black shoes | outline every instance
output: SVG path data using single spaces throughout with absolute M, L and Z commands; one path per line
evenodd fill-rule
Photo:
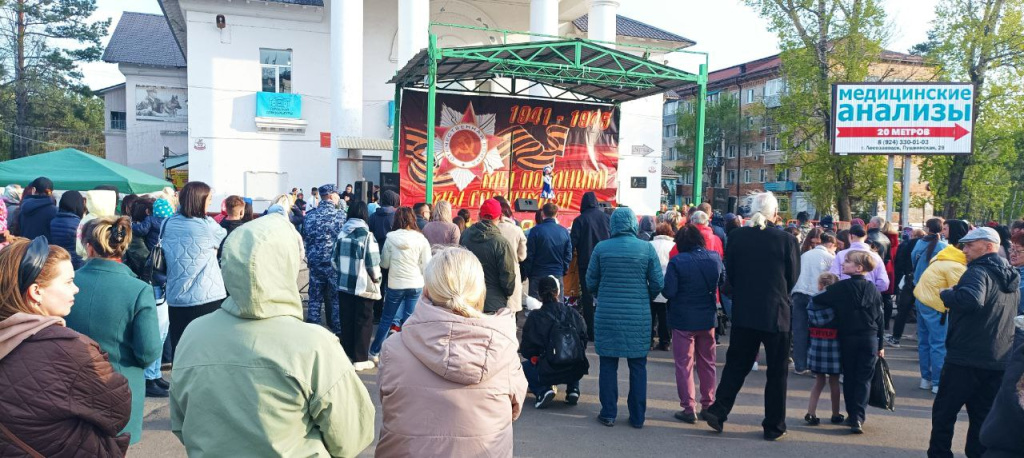
M 780 440 L 784 436 L 788 434 L 784 431 L 780 432 L 764 432 L 764 439 L 767 441 L 776 441 Z
M 597 421 L 605 426 L 609 427 L 613 427 L 615 425 L 615 421 L 614 419 L 610 419 L 604 418 L 599 415 L 596 417 Z
M 845 416 L 841 414 L 836 414 L 831 417 L 831 423 L 834 424 L 840 424 L 844 422 L 845 420 Z
M 717 432 L 719 433 L 723 432 L 724 428 L 723 422 L 718 417 L 711 413 L 706 410 L 702 412 L 702 416 L 707 425 Z
M 679 411 L 674 414 L 674 418 L 680 421 L 690 424 L 696 424 L 697 416 L 693 413 L 688 413 L 683 411 Z
M 567 391 L 565 402 L 569 405 L 573 406 L 577 405 L 580 397 L 580 391 Z
M 548 390 L 537 398 L 535 405 L 535 409 L 542 409 L 548 406 L 554 398 L 556 394 L 553 390 Z
M 816 426 L 820 425 L 821 422 L 819 418 L 809 413 L 805 415 L 804 419 L 806 423 L 810 426 Z
M 851 433 L 856 434 L 864 434 L 863 427 L 862 423 L 859 421 L 852 421 L 848 423 L 851 429 Z
M 155 384 L 166 390 L 168 390 L 170 386 L 170 383 L 163 378 L 162 377 L 154 380 Z
M 167 389 L 162 387 L 158 384 L 156 380 L 146 380 L 146 397 L 159 398 L 166 398 L 170 396 Z

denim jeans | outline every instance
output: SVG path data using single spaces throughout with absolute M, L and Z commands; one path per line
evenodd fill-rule
M 918 321 L 917 325 L 919 358 L 921 378 L 930 381 L 935 385 L 939 384 L 946 353 L 945 343 L 948 324 L 940 324 L 941 313 L 917 301 Z
M 159 325 L 159 329 L 161 342 L 165 342 L 167 338 L 169 330 L 169 324 L 168 307 L 164 299 L 161 298 L 157 300 L 157 313 Z M 162 358 L 158 358 L 151 365 L 144 370 L 144 376 L 146 380 L 153 380 L 162 378 L 161 368 L 162 362 Z
M 523 371 L 528 383 L 530 391 L 537 397 L 539 397 L 548 391 L 554 388 L 550 385 L 542 385 L 540 382 L 539 372 L 536 364 L 533 363 L 529 360 L 522 361 Z M 579 393 L 579 380 L 574 381 L 576 382 L 566 384 L 567 392 L 575 392 Z
M 627 359 L 629 371 L 629 388 L 627 402 L 631 425 L 640 426 L 644 424 L 646 408 L 647 371 L 646 367 L 647 357 Z M 618 387 L 617 375 L 620 358 L 600 356 L 599 395 L 601 406 L 600 417 L 613 420 L 617 417 Z
M 801 293 L 794 293 L 792 296 L 792 307 L 791 328 L 793 336 L 793 356 L 794 368 L 796 372 L 802 372 L 807 369 L 808 363 L 808 350 L 810 343 L 809 338 L 808 307 L 811 300 L 811 296 Z
M 413 312 L 422 290 L 421 288 L 399 289 L 395 289 L 387 288 L 381 317 L 377 331 L 370 349 L 370 354 L 375 355 L 379 354 L 384 340 L 387 336 L 392 325 L 395 321 L 399 326 L 406 321 Z

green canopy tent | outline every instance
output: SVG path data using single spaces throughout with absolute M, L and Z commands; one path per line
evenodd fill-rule
M 67 148 L 55 151 L 7 161 L 0 162 L 0 186 L 11 184 L 27 185 L 37 177 L 44 176 L 52 180 L 56 190 L 73 190 L 80 191 L 91 190 L 101 185 L 115 185 L 120 193 L 129 194 L 137 194 L 155 192 L 171 186 L 170 182 L 96 156 L 71 148 Z

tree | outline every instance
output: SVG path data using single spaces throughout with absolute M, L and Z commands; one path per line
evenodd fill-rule
M 801 169 L 802 180 L 809 186 L 813 201 L 819 209 L 837 208 L 840 220 L 850 220 L 854 204 L 863 201 L 877 201 L 884 192 L 885 158 L 872 156 L 851 157 L 831 155 L 828 138 L 831 131 L 830 91 L 832 83 L 863 81 L 868 77 L 871 64 L 878 61 L 887 32 L 884 12 L 878 0 L 744 0 L 770 22 L 770 29 L 779 35 L 783 74 L 788 90 L 781 98 L 781 106 L 772 110 L 772 116 L 780 125 L 787 166 Z
M 733 144 L 738 150 L 740 145 L 735 143 L 741 134 L 742 124 L 739 112 L 740 97 L 730 92 L 719 92 L 717 99 L 706 105 L 705 112 L 704 162 L 705 170 L 714 174 L 717 169 L 724 165 L 728 167 L 724 162 L 727 145 Z M 691 156 L 696 149 L 695 140 L 697 121 L 697 114 L 695 108 L 681 110 L 677 115 L 677 128 L 680 139 L 676 146 L 681 151 L 687 151 Z M 714 184 L 715 180 L 704 179 L 705 183 Z M 691 107 L 695 107 L 695 102 L 691 100 Z
M 936 6 L 936 17 L 927 42 L 915 46 L 915 50 L 926 56 L 938 66 L 942 78 L 951 81 L 966 81 L 975 85 L 974 154 L 932 158 L 921 170 L 936 195 L 936 202 L 947 218 L 970 216 L 979 217 L 995 214 L 1010 198 L 1010 191 L 1022 184 L 1018 158 L 1018 142 L 1024 130 L 1023 103 L 1020 82 L 1024 75 L 1024 19 L 1024 0 L 943 0 Z
M 5 0 L 0 2 L 0 36 L 3 46 L 0 50 L 0 90 L 13 86 L 14 110 L 14 137 L 10 156 L 17 158 L 28 154 L 30 133 L 37 97 L 55 91 L 73 91 L 84 95 L 89 91 L 78 83 L 83 78 L 77 67 L 78 63 L 98 60 L 101 54 L 101 40 L 106 34 L 111 20 L 89 22 L 89 17 L 96 9 L 95 0 Z M 77 47 L 54 47 L 66 44 Z

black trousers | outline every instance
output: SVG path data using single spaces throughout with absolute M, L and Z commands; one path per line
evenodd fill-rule
M 966 441 L 965 453 L 968 458 L 982 457 L 986 449 L 982 444 L 979 437 L 982 426 L 991 408 L 1001 384 L 1005 372 L 1000 370 L 990 370 L 968 367 L 946 362 L 942 370 L 939 386 L 939 391 L 934 401 L 932 415 L 932 427 L 928 452 L 928 457 L 954 457 L 951 451 L 955 425 L 960 410 L 966 405 L 969 423 Z
M 892 336 L 894 340 L 899 340 L 902 336 L 909 316 L 914 311 L 915 299 L 913 295 L 914 286 L 908 282 L 900 291 L 896 301 L 897 313 L 896 317 L 893 323 L 892 332 Z
M 374 301 L 338 290 L 338 296 L 341 325 L 341 333 L 339 337 L 343 348 L 352 362 L 363 362 L 369 359 L 370 340 L 373 332 L 374 310 Z
M 580 278 L 581 294 L 580 303 L 583 313 L 583 317 L 587 326 L 588 340 L 590 341 L 594 341 L 594 318 L 595 312 L 594 297 L 587 287 L 585 279 L 586 272 L 582 271 L 580 273 Z
M 894 294 L 882 294 L 883 304 L 884 325 L 884 329 L 888 331 L 890 323 L 892 319 L 892 314 L 894 307 Z
M 863 423 L 865 419 L 865 412 L 869 398 L 871 384 L 877 360 L 878 343 L 876 334 L 866 336 L 854 336 L 840 339 L 840 350 L 843 373 L 843 389 L 848 421 L 852 422 L 857 421 Z
M 776 435 L 786 431 L 785 417 L 788 374 L 788 358 L 791 342 L 791 332 L 768 332 L 738 327 L 734 327 L 731 332 L 729 346 L 726 356 L 726 362 L 716 394 L 716 401 L 708 408 L 709 412 L 725 422 L 735 403 L 737 395 L 757 358 L 762 343 L 766 353 L 767 371 L 764 395 L 765 415 L 762 425 L 766 434 Z
M 662 303 L 651 301 L 650 304 L 652 319 L 652 336 L 655 335 L 658 337 L 658 343 L 662 345 L 668 345 L 671 341 L 671 333 L 668 327 L 667 320 L 667 302 Z
M 180 307 L 168 307 L 169 323 L 169 335 L 173 353 L 185 330 L 190 323 L 196 319 L 219 309 L 223 299 L 208 303 L 194 306 Z

